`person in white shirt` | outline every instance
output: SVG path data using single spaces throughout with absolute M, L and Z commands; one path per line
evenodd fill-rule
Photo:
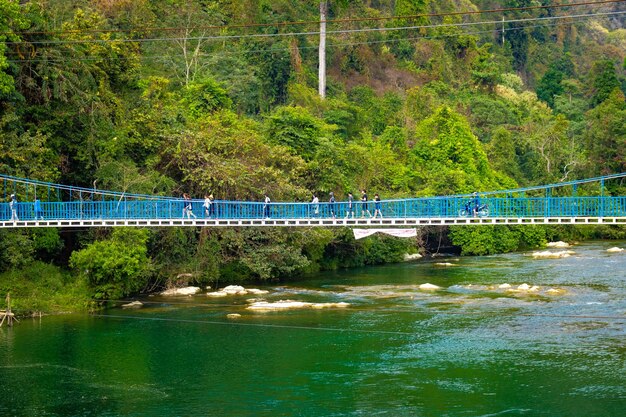
M 18 203 L 15 195 L 11 193 L 10 199 L 11 197 L 10 206 L 11 213 L 12 215 L 11 220 L 14 221 L 19 221 L 18 214 L 17 216 Z
M 318 197 L 314 194 L 313 193 L 313 198 L 311 203 L 312 205 L 313 214 L 316 218 L 319 214 L 319 201 Z
M 264 196 L 264 207 L 263 205 L 264 211 L 264 217 L 266 218 L 270 218 L 270 205 L 271 201 L 268 195 L 266 193 Z

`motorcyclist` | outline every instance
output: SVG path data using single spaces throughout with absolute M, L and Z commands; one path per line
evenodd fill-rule
M 477 217 L 480 205 L 480 200 L 479 196 L 477 192 L 473 192 L 472 197 L 473 195 L 473 217 Z

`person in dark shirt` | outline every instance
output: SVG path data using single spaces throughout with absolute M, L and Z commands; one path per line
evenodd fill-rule
M 473 217 L 477 217 L 478 216 L 478 212 L 480 205 L 480 200 L 479 196 L 477 192 L 474 192 L 473 195 Z
M 367 193 L 365 189 L 364 188 L 361 192 L 362 212 L 361 211 L 362 216 L 360 217 L 364 217 L 366 212 L 367 213 L 369 217 L 373 217 L 369 211 L 368 206 L 368 198 Z
M 34 210 L 35 220 L 39 220 L 39 219 L 43 220 L 44 218 L 43 211 L 42 209 L 40 200 L 36 197 L 35 196 L 34 206 Z
M 329 205 L 330 213 L 333 219 L 337 218 L 336 217 L 336 208 L 335 210 L 336 203 L 335 205 L 336 202 L 333 191 L 332 193 L 331 191 L 329 194 Z
M 373 218 L 376 218 L 378 214 L 379 215 L 382 220 L 381 202 L 380 198 L 378 193 L 376 193 L 374 198 L 375 206 L 375 212 Z
M 347 207 L 346 214 L 345 218 L 347 218 L 351 215 L 352 218 L 354 218 L 353 194 L 350 192 L 349 191 L 348 196 Z

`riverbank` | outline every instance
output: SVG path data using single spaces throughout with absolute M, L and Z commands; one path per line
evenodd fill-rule
M 0 308 L 4 308 L 3 300 L 7 293 L 11 293 L 12 303 L 12 309 L 19 317 L 44 314 L 55 314 L 71 312 L 84 312 L 101 308 L 102 299 L 98 300 L 86 279 L 80 275 L 57 266 L 39 261 L 35 261 L 19 270 L 13 270 L 0 274 Z M 154 286 L 153 292 L 157 293 L 170 284 L 174 286 L 196 285 L 216 289 L 230 284 L 263 285 L 268 281 L 249 279 L 243 279 L 239 277 L 231 270 L 227 279 L 222 278 L 218 281 L 206 283 L 193 283 L 193 274 L 187 274 L 179 280 L 174 280 L 168 285 L 163 284 Z M 543 250 L 550 247 L 545 245 L 529 248 L 525 253 L 532 253 L 535 258 L 551 258 L 568 257 L 575 253 L 575 249 L 551 251 Z M 307 273 L 299 272 L 279 282 L 288 282 L 306 280 L 311 274 L 315 274 L 317 270 Z M 407 246 L 403 245 L 395 249 L 399 254 L 386 255 L 387 262 L 380 263 L 394 263 L 388 261 L 400 261 L 403 257 L 399 252 Z M 455 264 L 445 260 L 441 260 L 434 263 L 437 267 L 451 267 Z M 406 256 L 407 260 L 415 261 L 419 255 L 415 254 Z M 353 268 L 365 267 L 364 262 L 354 264 Z M 570 232 L 570 236 L 581 237 L 580 233 Z M 127 299 L 134 294 L 129 294 L 118 299 Z M 329 270 L 339 269 L 331 264 Z M 623 237 L 618 232 L 615 237 Z M 428 255 L 423 261 L 428 262 Z M 379 243 L 377 251 L 381 251 Z
M 11 294 L 11 309 L 20 317 L 44 314 L 56 314 L 72 312 L 87 312 L 94 306 L 89 289 L 85 281 L 68 271 L 56 266 L 36 261 L 19 270 L 8 271 L 0 274 L 0 308 L 4 308 L 6 294 Z

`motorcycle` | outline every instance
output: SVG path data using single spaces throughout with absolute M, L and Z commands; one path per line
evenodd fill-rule
M 485 217 L 489 215 L 489 210 L 487 204 L 479 204 L 475 212 L 474 209 L 475 205 L 474 205 L 473 201 L 468 201 L 463 208 L 459 210 L 459 217 L 474 217 L 475 215 L 479 217 Z

